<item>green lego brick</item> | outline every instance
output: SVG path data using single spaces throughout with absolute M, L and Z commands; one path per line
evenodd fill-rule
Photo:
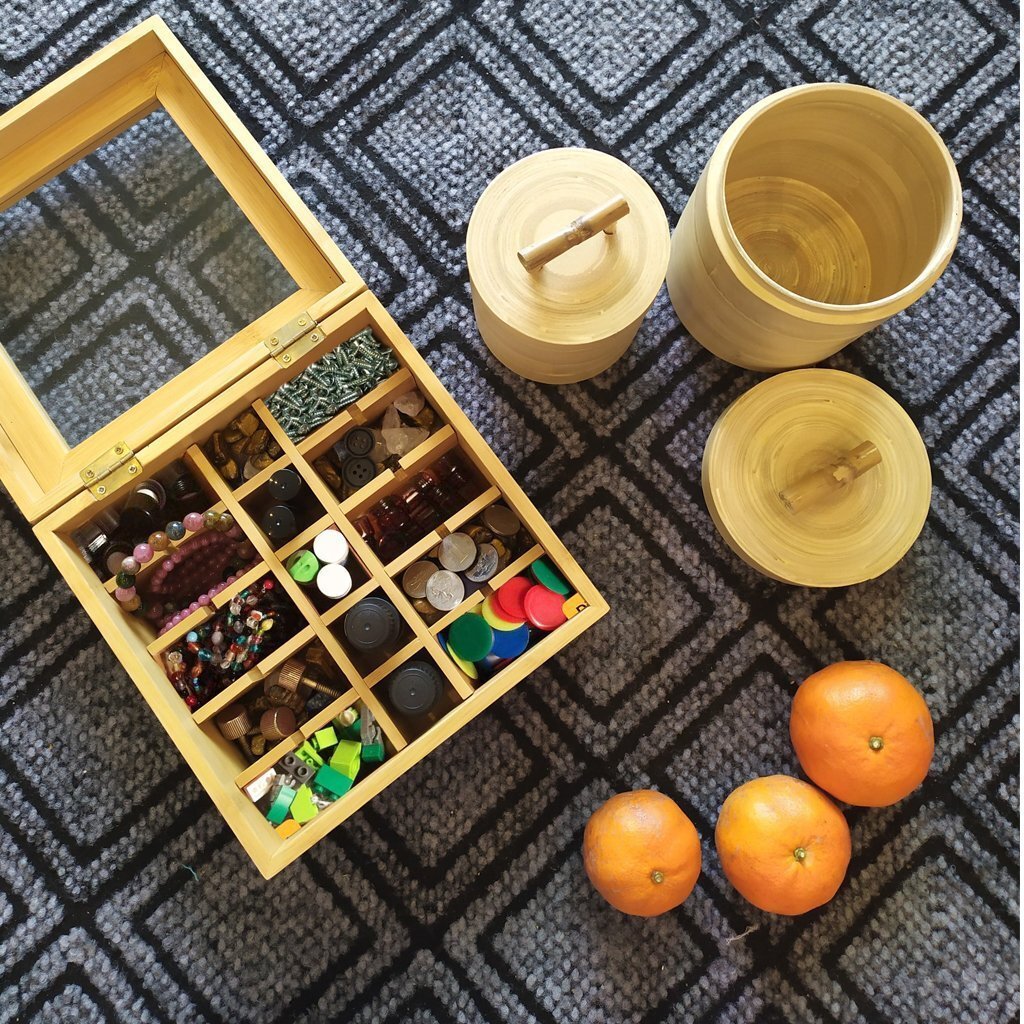
M 329 765 L 325 765 L 318 770 L 314 780 L 316 786 L 323 789 L 333 798 L 338 798 L 345 794 L 351 787 L 354 780 Z
M 277 791 L 267 812 L 266 818 L 273 824 L 277 825 L 284 821 L 296 796 L 296 791 L 290 787 L 282 784 Z
M 361 745 L 356 740 L 340 740 L 330 759 L 330 766 L 353 780 L 355 779 L 359 769 L 361 756 Z
M 380 763 L 384 762 L 386 755 L 384 744 L 379 742 L 369 744 L 363 744 L 361 752 L 361 759 L 369 763 Z
M 358 717 L 352 724 L 344 727 L 341 731 L 341 738 L 352 740 L 356 740 L 360 739 L 361 722 Z
M 295 756 L 306 763 L 315 770 L 324 765 L 324 760 L 310 742 L 307 739 L 299 748 L 294 751 Z
M 312 790 L 309 785 L 302 785 L 296 793 L 290 809 L 292 817 L 301 824 L 306 823 L 318 814 L 318 809 L 312 798 Z
M 338 737 L 335 729 L 331 725 L 319 730 L 313 735 L 312 740 L 314 746 L 319 752 L 323 752 L 326 748 L 333 747 L 338 741 Z

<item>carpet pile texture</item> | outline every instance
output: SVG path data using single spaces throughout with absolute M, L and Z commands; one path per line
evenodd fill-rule
M 0 107 L 11 106 L 153 12 L 163 16 L 391 312 L 612 604 L 612 614 L 271 882 L 262 881 L 5 494 L 0 501 L 0 738 L 0 1020 L 30 1022 L 549 1022 L 1010 1022 L 1018 1012 L 1018 131 L 1017 6 L 1006 0 L 556 2 L 552 0 L 405 3 L 66 0 L 44 5 L 0 1 Z M 486 182 L 514 160 L 545 147 L 585 145 L 620 155 L 651 183 L 673 226 L 720 134 L 747 105 L 780 88 L 821 79 L 862 83 L 896 94 L 931 120 L 953 153 L 964 186 L 964 229 L 948 271 L 922 301 L 827 362 L 878 383 L 902 404 L 923 433 L 935 475 L 931 512 L 921 537 L 898 567 L 873 583 L 832 591 L 793 589 L 758 576 L 726 548 L 711 525 L 698 484 L 703 442 L 724 408 L 761 378 L 714 359 L 682 330 L 663 288 L 627 357 L 598 379 L 558 389 L 523 382 L 491 358 L 475 330 L 463 255 L 467 220 Z M 3 215 L 0 285 L 4 342 L 68 438 L 76 442 L 263 308 L 280 284 L 260 247 L 156 117 Z M 712 843 L 717 810 L 731 789 L 755 775 L 798 772 L 785 724 L 796 683 L 827 662 L 864 656 L 892 664 L 923 688 L 936 722 L 936 762 L 923 788 L 891 809 L 849 811 L 854 853 L 846 883 L 832 903 L 797 920 L 769 916 L 747 905 L 724 880 Z M 583 876 L 579 844 L 588 814 L 614 791 L 653 786 L 676 798 L 703 837 L 704 872 L 685 906 L 657 920 L 625 918 L 604 905 Z

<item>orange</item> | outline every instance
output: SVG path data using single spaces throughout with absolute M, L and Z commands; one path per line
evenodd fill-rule
M 800 915 L 831 900 L 845 877 L 851 854 L 850 829 L 837 806 L 815 787 L 792 777 L 776 775 L 752 779 L 729 794 L 722 807 L 715 831 L 716 848 L 726 877 L 744 898 L 762 910 L 785 915 Z
M 594 887 L 613 907 L 627 914 L 648 917 L 659 915 L 681 904 L 692 892 L 701 869 L 701 852 L 699 836 L 692 822 L 671 798 L 650 789 L 614 795 L 593 813 L 585 829 L 583 845 L 584 868 Z
M 843 802 L 864 806 L 888 806 L 904 798 L 920 785 L 928 771 L 934 752 L 933 724 L 924 698 L 905 677 L 885 665 L 871 661 L 838 662 L 808 677 L 796 692 L 791 711 L 790 734 L 800 764 L 810 780 Z

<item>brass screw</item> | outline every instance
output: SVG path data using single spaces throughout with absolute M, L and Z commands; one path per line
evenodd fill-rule
M 130 475 L 134 474 L 138 471 L 138 467 L 133 464 L 128 467 L 128 471 Z
M 106 493 L 106 485 L 101 485 L 97 487 L 97 494 L 102 495 Z
M 290 354 L 286 354 L 281 357 L 281 362 L 285 364 L 290 363 L 291 359 Z
M 279 672 L 277 680 L 278 685 L 292 692 L 298 692 L 300 686 L 304 685 L 315 691 L 319 691 L 334 700 L 341 696 L 341 692 L 305 674 L 306 664 L 300 658 L 293 658 L 284 664 Z

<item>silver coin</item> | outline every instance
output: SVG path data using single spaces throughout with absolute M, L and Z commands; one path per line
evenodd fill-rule
M 420 561 L 412 564 L 404 572 L 402 578 L 402 586 L 405 593 L 413 599 L 421 599 L 426 597 L 426 582 L 437 569 L 436 565 L 428 561 Z
M 457 607 L 463 599 L 465 594 L 465 588 L 462 579 L 453 572 L 446 570 L 437 570 L 426 582 L 426 598 L 433 607 L 441 611 L 449 611 Z
M 473 565 L 477 555 L 477 545 L 466 533 L 457 532 L 445 536 L 441 542 L 439 552 L 439 561 L 444 568 L 453 572 L 461 572 Z
M 493 505 L 486 508 L 480 517 L 488 530 L 495 534 L 505 537 L 514 537 L 521 528 L 521 522 L 518 516 L 504 505 Z
M 492 544 L 484 543 L 479 546 L 477 559 L 466 573 L 466 578 L 475 583 L 483 583 L 489 580 L 497 573 L 499 559 L 497 550 Z

